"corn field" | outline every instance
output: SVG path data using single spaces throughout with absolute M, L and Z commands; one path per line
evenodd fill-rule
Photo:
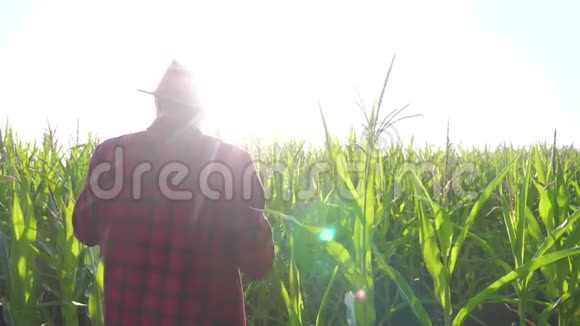
M 559 146 L 555 132 L 553 144 L 538 144 L 526 147 L 465 148 L 448 143 L 444 148 L 397 144 L 381 145 L 380 136 L 396 122 L 413 116 L 400 116 L 406 106 L 379 118 L 386 80 L 379 102 L 367 115 L 364 137 L 358 137 L 352 132 L 347 142 L 340 142 L 327 127 L 323 113 L 321 121 L 327 136 L 325 146 L 316 146 L 295 141 L 247 145 L 246 149 L 253 155 L 267 194 L 267 214 L 273 226 L 276 255 L 274 269 L 264 281 L 244 282 L 248 325 L 369 325 L 537 325 L 580 326 L 580 222 L 580 151 L 572 147 Z M 71 218 L 75 201 L 86 181 L 87 168 L 93 151 L 99 140 L 90 135 L 86 143 L 61 144 L 54 131 L 48 127 L 41 143 L 23 143 L 9 125 L 0 130 L 0 325 L 103 325 L 103 266 L 98 247 L 89 248 L 79 243 L 73 234 Z
M 577 286 L 580 271 L 579 182 L 580 152 L 573 148 L 542 144 L 526 148 L 466 149 L 450 145 L 443 149 L 421 148 L 412 145 L 375 146 L 372 136 L 362 140 L 353 137 L 343 146 L 329 134 L 327 147 L 309 147 L 298 142 L 278 143 L 249 147 L 258 165 L 268 196 L 268 215 L 273 225 L 277 255 L 274 270 L 265 281 L 245 282 L 248 325 L 511 325 L 577 325 L 580 320 L 580 305 Z M 11 128 L 3 128 L 0 137 L 0 297 L 3 324 L 8 325 L 102 325 L 102 264 L 97 248 L 84 247 L 73 236 L 71 218 L 75 199 L 84 184 L 90 156 L 98 140 L 66 147 L 60 144 L 52 130 L 45 132 L 43 144 L 21 143 Z

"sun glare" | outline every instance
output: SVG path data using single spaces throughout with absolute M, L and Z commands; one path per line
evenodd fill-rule
M 330 241 L 334 239 L 336 232 L 336 230 L 332 228 L 325 228 L 320 232 L 319 237 L 319 239 L 322 241 Z
M 475 0 L 345 1 L 330 0 L 156 1 L 0 0 L 0 275 L 0 324 L 39 325 L 102 325 L 117 321 L 128 326 L 153 320 L 191 324 L 212 320 L 224 325 L 380 325 L 466 325 L 467 321 L 484 325 L 579 325 L 580 210 L 580 134 L 580 42 L 580 2 Z M 199 125 L 204 133 L 238 146 L 200 137 L 198 130 L 182 129 Z M 174 108 L 199 108 L 199 119 Z M 194 98 L 184 98 L 183 84 L 190 84 Z M 179 68 L 174 61 L 191 71 L 191 84 Z
M 548 74 L 505 37 L 488 31 L 478 24 L 471 12 L 474 2 L 449 1 L 438 6 L 423 2 L 424 12 L 409 3 L 357 4 L 333 4 L 333 14 L 328 15 L 326 5 L 319 3 L 284 8 L 265 3 L 257 3 L 268 15 L 255 14 L 250 3 L 230 3 L 228 12 L 218 3 L 168 5 L 164 4 L 139 4 L 139 15 L 132 15 L 132 24 L 126 24 L 127 14 L 134 12 L 133 1 L 121 4 L 110 2 L 92 5 L 64 2 L 39 2 L 14 30 L 9 47 L 1 55 L 3 64 L 0 85 L 10 85 L 12 90 L 0 98 L 0 107 L 9 113 L 12 124 L 25 134 L 34 134 L 45 127 L 48 118 L 65 136 L 76 133 L 77 117 L 83 133 L 92 131 L 106 137 L 142 129 L 152 120 L 154 111 L 152 100 L 134 92 L 138 88 L 152 88 L 172 58 L 177 57 L 191 66 L 196 81 L 195 90 L 206 111 L 204 130 L 236 144 L 246 139 L 298 138 L 314 142 L 325 139 L 318 106 L 323 108 L 331 133 L 345 137 L 352 126 L 361 130 L 364 118 L 355 102 L 361 100 L 369 110 L 377 102 L 391 56 L 397 55 L 383 108 L 384 114 L 410 103 L 408 113 L 425 115 L 396 125 L 390 141 L 407 142 L 413 135 L 416 142 L 443 143 L 448 119 L 454 141 L 466 144 L 498 143 L 506 140 L 523 143 L 551 137 L 554 127 L 570 137 L 575 130 L 572 116 L 559 109 L 561 101 Z M 523 114 L 527 118 L 525 126 L 518 122 Z M 102 25 L 102 17 L 107 17 L 107 24 Z M 550 114 L 544 114 L 547 106 L 551 108 Z

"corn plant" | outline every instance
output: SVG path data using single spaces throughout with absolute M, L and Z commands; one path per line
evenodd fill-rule
M 573 147 L 557 146 L 557 142 L 517 148 L 510 146 L 467 148 L 452 144 L 449 137 L 445 149 L 418 145 L 414 143 L 381 145 L 378 139 L 392 125 L 411 116 L 403 116 L 406 106 L 381 116 L 382 101 L 393 65 L 392 61 L 378 103 L 368 112 L 361 104 L 366 120 L 364 137 L 356 137 L 352 130 L 345 144 L 332 136 L 321 108 L 322 126 L 328 141 L 321 147 L 298 141 L 281 142 L 264 140 L 246 147 L 254 157 L 268 196 L 266 212 L 273 226 L 276 256 L 274 271 L 264 280 L 250 282 L 243 277 L 248 325 L 465 325 L 471 322 L 480 325 L 512 324 L 547 326 L 578 324 L 580 309 L 578 283 L 580 275 L 580 211 L 580 151 Z M 103 262 L 98 248 L 88 248 L 80 244 L 72 235 L 71 216 L 75 199 L 84 185 L 90 156 L 98 140 L 90 136 L 87 143 L 79 143 L 78 139 L 64 146 L 50 126 L 39 144 L 22 142 L 12 129 L 6 126 L 0 132 L 0 325 L 103 325 Z

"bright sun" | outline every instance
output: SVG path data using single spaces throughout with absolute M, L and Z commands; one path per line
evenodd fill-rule
M 360 127 L 364 119 L 355 103 L 360 97 L 368 108 L 377 99 L 392 55 L 397 57 L 384 108 L 386 112 L 410 103 L 410 113 L 423 113 L 424 117 L 401 125 L 398 131 L 403 142 L 414 134 L 415 142 L 444 142 L 447 118 L 451 120 L 452 138 L 468 144 L 496 143 L 506 140 L 521 143 L 550 137 L 555 127 L 574 132 L 573 120 L 560 114 L 558 98 L 551 81 L 539 66 L 531 62 L 508 41 L 477 26 L 470 16 L 468 4 L 456 1 L 434 5 L 424 2 L 421 13 L 411 4 L 332 4 L 332 15 L 325 4 L 309 2 L 307 7 L 296 5 L 285 7 L 264 3 L 227 3 L 228 11 L 215 2 L 181 5 L 106 2 L 90 4 L 66 1 L 62 2 L 39 2 L 12 35 L 10 46 L 0 54 L 0 87 L 11 90 L 0 98 L 0 110 L 7 110 L 12 124 L 24 136 L 37 137 L 49 118 L 65 137 L 76 132 L 76 120 L 80 119 L 82 133 L 96 132 L 103 138 L 143 129 L 153 120 L 153 100 L 134 90 L 153 88 L 171 59 L 176 57 L 192 67 L 196 91 L 207 113 L 204 128 L 210 134 L 217 133 L 230 142 L 241 143 L 245 137 L 269 140 L 276 134 L 280 140 L 294 137 L 314 141 L 322 140 L 324 135 L 318 105 L 322 106 L 331 131 L 342 137 L 353 127 Z M 526 124 L 517 123 L 522 115 L 526 116 Z M 415 26 L 431 26 L 427 31 Z M 554 108 L 546 115 L 546 107 Z M 125 22 L 130 15 L 132 24 Z

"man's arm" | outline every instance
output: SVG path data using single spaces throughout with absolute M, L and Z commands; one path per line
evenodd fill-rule
M 89 246 L 94 246 L 100 243 L 102 239 L 102 228 L 99 213 L 100 207 L 99 209 L 100 200 L 95 194 L 91 186 L 91 178 L 97 165 L 103 162 L 99 146 L 98 145 L 93 153 L 88 170 L 85 185 L 76 201 L 73 213 L 72 220 L 73 228 L 75 237 L 81 242 Z
M 264 212 L 265 204 L 264 189 L 256 170 L 255 166 L 248 154 L 244 152 L 242 162 L 246 162 L 239 176 L 235 178 L 236 186 L 235 202 L 236 201 L 233 217 L 234 254 L 237 264 L 241 272 L 253 279 L 260 279 L 265 277 L 271 271 L 274 261 L 274 245 L 271 225 Z

